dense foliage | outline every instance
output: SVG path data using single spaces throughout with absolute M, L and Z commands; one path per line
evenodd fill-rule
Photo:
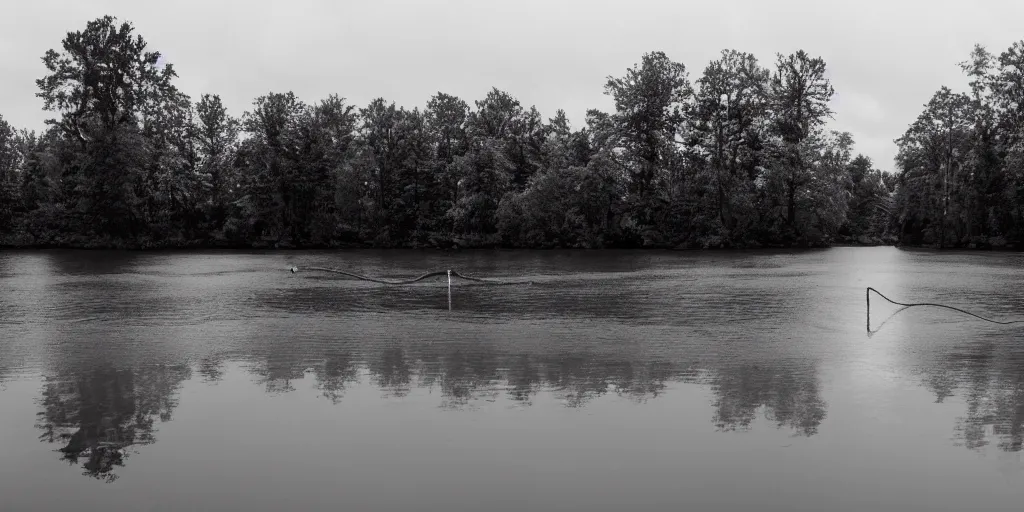
M 918 118 L 897 142 L 899 149 L 897 163 L 901 171 L 896 177 L 896 193 L 886 206 L 903 240 L 908 243 L 960 247 L 986 247 L 1019 246 L 1024 239 L 1024 42 L 1017 42 L 997 57 L 978 45 L 961 67 L 970 79 L 970 93 L 957 93 L 944 86 L 936 92 Z
M 870 159 L 852 154 L 852 136 L 826 130 L 833 93 L 823 60 L 801 51 L 781 56 L 767 69 L 751 54 L 726 50 L 692 83 L 687 68 L 660 52 L 648 53 L 621 77 L 609 77 L 604 90 L 614 100 L 615 112 L 588 111 L 584 127 L 573 128 L 562 110 L 549 119 L 497 88 L 473 104 L 439 91 L 422 109 L 405 109 L 381 98 L 360 109 L 337 95 L 309 104 L 289 92 L 268 92 L 237 118 L 228 113 L 217 94 L 193 100 L 174 87 L 175 69 L 147 46 L 131 25 L 106 16 L 67 36 L 60 51 L 49 50 L 42 59 L 47 73 L 37 82 L 44 109 L 56 114 L 42 134 L 15 130 L 0 120 L 0 244 L 108 247 L 229 246 L 323 247 L 342 246 L 687 247 L 818 246 L 841 241 L 880 242 L 901 233 L 909 237 L 933 233 L 938 203 L 933 177 L 951 158 L 956 161 L 949 187 L 956 193 L 974 186 L 969 202 L 950 204 L 948 241 L 972 234 L 1016 235 L 1023 190 L 1018 171 L 1016 141 L 994 136 L 1006 124 L 1024 118 L 1008 102 L 1017 89 L 989 98 L 995 79 L 982 67 L 975 97 L 943 96 L 953 111 L 952 137 L 932 125 L 901 143 L 905 172 L 897 179 L 873 168 Z

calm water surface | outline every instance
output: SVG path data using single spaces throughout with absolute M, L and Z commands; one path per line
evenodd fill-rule
M 867 326 L 865 288 L 871 285 L 896 300 L 950 303 L 995 318 L 1024 318 L 1024 258 L 1014 254 L 961 254 L 876 248 L 841 248 L 810 252 L 692 253 L 630 252 L 302 252 L 230 253 L 0 252 L 0 511 L 60 510 L 429 510 L 462 511 L 585 510 L 1018 511 L 1024 509 L 1024 473 L 1020 459 L 1024 433 L 1024 327 L 988 324 L 938 308 L 899 309 L 875 296 Z M 331 267 L 379 277 L 404 278 L 447 267 L 481 277 L 534 280 L 534 286 L 492 286 L 456 281 L 449 304 L 445 278 L 395 288 L 316 272 L 289 273 L 290 265 Z

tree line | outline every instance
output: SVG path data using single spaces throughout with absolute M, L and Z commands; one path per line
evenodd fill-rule
M 897 164 L 901 172 L 896 176 L 897 186 L 894 194 L 886 200 L 885 209 L 891 213 L 899 233 L 907 243 L 944 246 L 998 247 L 1018 245 L 1024 237 L 1024 41 L 1014 43 L 997 57 L 979 44 L 960 66 L 969 79 L 969 92 L 955 92 L 948 87 L 941 87 L 932 97 L 916 120 L 896 142 L 898 147 Z
M 422 108 L 406 109 L 380 97 L 359 108 L 337 94 L 308 104 L 291 92 L 268 92 L 236 118 L 215 93 L 192 99 L 175 87 L 176 71 L 128 24 L 108 15 L 66 35 L 59 50 L 48 50 L 42 58 L 46 73 L 36 81 L 44 109 L 55 114 L 41 133 L 15 129 L 0 118 L 0 244 L 9 246 L 148 247 L 222 246 L 227 247 L 688 247 L 825 246 L 836 242 L 961 244 L 1002 238 L 1005 244 L 1020 239 L 1021 183 L 1015 126 L 1023 119 L 1015 102 L 1009 63 L 994 69 L 987 54 L 975 55 L 973 95 L 941 94 L 900 141 L 900 174 L 878 171 L 868 157 L 853 154 L 852 136 L 827 129 L 833 92 L 823 60 L 801 51 L 778 57 L 766 68 L 752 54 L 726 49 L 692 82 L 688 68 L 661 52 L 650 52 L 620 77 L 609 77 L 603 89 L 615 102 L 614 112 L 588 111 L 584 127 L 571 127 L 564 110 L 549 118 L 496 87 L 472 104 L 440 91 Z

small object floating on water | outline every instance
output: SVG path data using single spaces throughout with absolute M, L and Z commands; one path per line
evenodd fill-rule
M 294 273 L 298 272 L 298 268 L 294 266 L 293 266 L 289 268 L 292 273 Z

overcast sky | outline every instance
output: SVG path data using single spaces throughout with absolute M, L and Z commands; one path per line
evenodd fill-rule
M 646 52 L 660 50 L 687 67 L 692 82 L 724 48 L 752 52 L 765 65 L 774 65 L 775 54 L 802 50 L 825 59 L 835 90 L 833 127 L 853 133 L 857 150 L 871 157 L 878 168 L 893 168 L 894 143 L 941 84 L 964 90 L 967 83 L 957 66 L 978 42 L 997 54 L 1024 37 L 1024 1 L 813 1 L 525 0 L 503 1 L 477 0 L 303 0 L 271 1 L 183 0 L 169 1 L 73 0 L 11 1 L 0 17 L 0 114 L 17 127 L 39 128 L 49 114 L 42 111 L 34 81 L 45 72 L 40 59 L 47 49 L 58 48 L 66 32 L 83 29 L 87 21 L 108 14 L 133 23 L 152 49 L 160 51 L 177 68 L 179 88 L 195 98 L 206 92 L 219 94 L 234 115 L 240 115 L 258 95 L 291 90 L 310 104 L 334 92 L 361 107 L 377 96 L 407 107 L 422 106 L 439 90 L 473 103 L 495 86 L 514 95 L 526 106 L 535 105 L 547 119 L 562 107 L 576 126 L 581 125 L 587 108 L 614 109 L 602 88 L 608 75 L 620 76 Z

